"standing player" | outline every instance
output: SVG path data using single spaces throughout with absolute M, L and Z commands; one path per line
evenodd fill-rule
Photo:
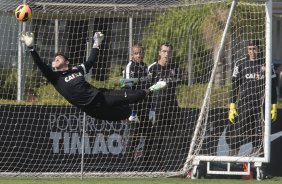
M 129 82 L 124 83 L 124 87 L 122 88 L 135 90 L 146 89 L 147 83 L 148 69 L 147 65 L 143 62 L 144 50 L 141 44 L 136 44 L 132 46 L 131 55 L 131 60 L 127 64 L 123 72 L 123 79 Z M 130 162 L 134 163 L 138 159 L 136 158 L 141 157 L 143 147 L 139 145 L 141 145 L 143 137 L 144 129 L 146 122 L 147 107 L 147 103 L 148 99 L 141 102 L 143 103 L 131 104 L 132 112 L 129 118 L 128 117 L 129 122 L 134 122 L 131 127 L 133 130 L 132 134 L 132 138 L 130 146 L 129 155 Z
M 148 69 L 147 65 L 143 62 L 144 50 L 141 44 L 137 44 L 132 47 L 132 54 L 131 59 L 127 65 L 126 66 L 124 71 L 123 72 L 123 78 L 126 79 L 138 79 L 138 81 L 135 85 L 132 83 L 126 83 L 129 85 L 125 85 L 125 88 L 127 88 L 135 90 L 146 89 L 147 77 L 148 73 Z M 140 121 L 144 121 L 144 120 L 143 116 L 146 114 L 142 113 L 146 109 L 143 103 L 139 103 L 137 104 L 133 104 L 132 107 L 132 113 L 130 117 L 129 116 L 129 121 L 138 122 L 139 122 L 139 120 L 138 116 L 141 116 L 142 120 Z
M 95 33 L 93 39 L 93 47 L 87 61 L 77 67 L 69 68 L 69 60 L 63 53 L 56 53 L 51 66 L 56 70 L 54 71 L 42 61 L 34 47 L 34 34 L 28 32 L 26 33 L 21 33 L 20 40 L 23 41 L 28 48 L 35 63 L 47 79 L 55 88 L 68 102 L 77 107 L 91 116 L 98 119 L 118 121 L 117 120 L 127 119 L 131 115 L 131 110 L 129 104 L 138 102 L 144 99 L 146 96 L 154 91 L 160 90 L 166 86 L 165 82 L 156 84 L 145 90 L 123 90 L 103 89 L 99 89 L 87 82 L 84 77 L 89 71 L 97 60 L 97 56 L 99 51 L 99 47 L 104 37 L 103 33 L 97 32 Z
M 170 113 L 175 111 L 177 109 L 178 105 L 176 94 L 176 87 L 179 80 L 179 69 L 177 65 L 172 62 L 172 52 L 173 46 L 169 43 L 162 43 L 159 47 L 159 57 L 157 62 L 155 62 L 148 67 L 149 75 L 151 75 L 152 81 L 153 83 L 163 81 L 167 82 L 167 89 L 160 92 L 153 93 L 152 98 L 150 114 L 150 120 L 155 123 L 156 120 L 167 120 L 172 118 Z
M 265 59 L 261 55 L 259 48 L 259 40 L 249 40 L 247 48 L 247 57 L 243 59 L 236 62 L 235 65 L 232 78 L 232 86 L 230 104 L 230 108 L 228 117 L 231 124 L 229 128 L 230 138 L 226 140 L 229 141 L 230 151 L 229 155 L 237 155 L 239 150 L 240 146 L 248 142 L 252 142 L 253 148 L 252 153 L 256 152 L 262 143 L 263 114 L 264 109 L 265 87 Z M 276 83 L 276 75 L 273 69 L 272 78 L 272 96 L 271 117 L 272 121 L 275 121 L 277 117 L 277 109 L 276 102 L 277 104 Z M 238 101 L 238 114 L 237 112 L 235 103 L 236 103 L 238 97 L 240 97 Z
M 152 95 L 151 109 L 149 115 L 149 119 L 153 122 L 153 127 L 151 134 L 149 138 L 150 143 L 148 145 L 147 154 L 149 150 L 150 155 L 156 155 L 153 159 L 158 160 L 159 165 L 163 165 L 165 160 L 166 153 L 164 151 L 163 146 L 168 146 L 163 144 L 165 139 L 173 134 L 174 124 L 170 124 L 175 120 L 175 116 L 178 111 L 178 104 L 176 94 L 176 87 L 179 80 L 179 70 L 176 64 L 172 63 L 172 52 L 173 46 L 169 43 L 163 43 L 159 46 L 158 57 L 159 57 L 157 62 L 155 62 L 148 67 L 149 73 L 152 78 L 152 82 L 166 82 L 168 87 L 164 90 L 158 92 L 154 92 Z

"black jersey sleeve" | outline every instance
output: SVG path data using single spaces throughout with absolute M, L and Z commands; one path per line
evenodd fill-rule
M 96 61 L 97 63 L 99 49 L 97 48 L 92 48 L 90 55 L 87 60 L 87 61 L 83 63 L 83 64 L 85 68 L 86 73 L 90 72 L 89 71 L 93 66 Z
M 272 67 L 272 87 L 271 91 L 272 89 L 272 93 L 271 96 L 272 94 L 271 102 L 272 104 L 276 104 L 277 102 L 277 93 L 276 89 L 277 83 L 277 76 L 273 66 Z
M 123 77 L 127 79 L 132 78 L 133 78 L 131 75 L 132 65 L 132 61 L 130 61 L 126 66 L 124 70 L 124 76 Z
M 276 90 L 277 82 L 277 78 L 276 77 L 272 79 L 272 97 L 271 101 L 272 99 L 272 104 L 277 104 L 277 94 Z
M 232 86 L 231 95 L 231 99 L 230 103 L 235 103 L 237 98 L 239 87 L 238 83 L 240 82 L 235 78 L 232 78 Z
M 178 65 L 177 65 L 173 68 L 176 68 L 174 70 L 175 74 L 173 80 L 173 82 L 177 84 L 181 84 L 182 82 L 180 75 L 181 74 L 180 69 Z
M 50 67 L 42 61 L 42 60 L 36 50 L 32 49 L 31 48 L 30 52 L 35 64 L 36 64 L 43 74 L 46 79 L 53 84 L 55 84 L 57 80 L 57 76 L 55 72 L 53 71 L 51 67 Z
M 144 69 L 143 72 L 141 76 L 139 74 L 140 82 L 150 82 L 151 80 L 151 78 L 148 71 L 148 67 L 145 63 L 144 65 Z
M 231 93 L 230 103 L 234 103 L 236 102 L 239 89 L 240 81 L 240 70 L 238 62 L 237 62 L 234 67 L 232 78 L 232 82 Z
M 143 64 L 143 69 L 141 73 L 141 75 L 139 72 L 138 79 L 139 77 L 139 82 L 136 84 L 140 87 L 137 89 L 146 89 L 150 86 L 151 80 L 150 76 L 148 74 L 148 67 L 144 62 Z
M 157 73 L 155 68 L 157 67 L 157 63 L 155 62 L 153 63 L 152 64 L 148 66 L 147 71 L 148 69 L 148 76 L 150 76 L 150 79 L 151 83 L 156 83 L 157 81 L 157 77 L 156 79 Z

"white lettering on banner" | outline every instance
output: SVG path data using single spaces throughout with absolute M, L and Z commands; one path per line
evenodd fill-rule
M 53 141 L 53 153 L 59 153 L 59 141 L 61 138 L 61 132 L 51 132 L 50 135 L 50 139 L 54 140 Z
M 117 155 L 121 153 L 123 148 L 122 145 L 122 137 L 118 134 L 111 134 L 108 138 L 108 146 L 109 152 L 110 152 L 115 155 Z M 117 145 L 121 145 L 122 146 L 117 146 Z
M 85 126 L 84 149 L 85 147 L 84 154 L 108 154 L 110 153 L 114 155 L 123 154 L 125 153 L 129 137 L 128 135 L 130 128 L 128 124 L 124 121 L 117 122 L 113 122 L 102 120 L 97 120 L 89 116 L 86 116 Z M 49 119 L 50 138 L 53 142 L 53 153 L 76 154 L 82 154 L 81 146 L 82 147 L 81 141 L 81 137 L 83 128 L 83 114 L 50 114 Z M 91 131 L 91 141 L 89 138 L 89 134 Z
M 80 140 L 78 134 L 79 133 L 72 133 L 71 142 L 71 147 L 70 152 L 71 154 L 75 154 L 78 149 L 78 153 L 81 153 L 81 150 L 78 148 L 81 148 L 81 145 Z
M 70 152 L 72 154 L 76 154 L 78 152 L 80 155 L 82 152 L 81 146 L 82 147 L 79 134 L 77 133 L 72 133 L 71 141 L 71 145 Z M 84 152 L 86 154 L 90 154 L 91 152 L 91 150 L 89 141 L 89 137 L 87 133 L 85 133 L 84 142 L 84 149 L 85 147 Z
M 69 153 L 70 148 L 69 147 L 70 140 L 70 136 L 68 132 L 64 132 L 64 145 L 63 143 L 64 147 L 64 153 Z
M 83 114 L 76 115 L 72 114 L 50 114 L 49 119 L 49 128 L 52 132 L 53 131 L 74 132 L 81 132 L 83 128 Z M 97 120 L 89 116 L 86 116 L 85 129 L 85 131 L 94 131 L 98 132 L 105 131 L 110 131 L 119 132 L 128 129 L 128 125 L 127 123 L 123 121 L 117 122 L 108 121 L 104 120 Z
M 106 137 L 101 133 L 97 133 L 96 136 L 94 143 L 92 143 L 92 147 L 89 139 L 89 135 L 85 132 L 84 143 L 84 153 L 87 154 L 97 154 L 101 153 L 103 154 L 107 154 L 112 153 L 110 154 L 117 155 L 123 153 L 124 146 L 123 145 L 123 140 L 122 136 L 116 133 L 111 134 Z M 53 153 L 60 153 L 60 150 L 62 150 L 64 154 L 81 154 L 82 152 L 81 148 L 82 146 L 81 141 L 81 137 L 79 133 L 55 132 L 50 132 L 50 138 L 53 142 L 52 145 L 53 149 Z M 62 146 L 60 148 L 60 142 L 62 142 Z M 62 136 L 63 133 L 63 138 Z M 63 145 L 63 150 L 62 148 Z
M 93 152 L 91 153 L 96 154 L 100 153 L 107 154 L 109 153 L 106 145 L 105 139 L 103 134 L 98 133 L 96 139 L 95 138 L 95 142 L 93 150 Z

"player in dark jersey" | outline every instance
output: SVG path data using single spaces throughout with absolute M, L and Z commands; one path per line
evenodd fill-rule
M 228 137 L 227 141 L 230 147 L 230 155 L 237 155 L 241 145 L 252 141 L 253 148 L 252 153 L 259 150 L 256 149 L 261 143 L 262 137 L 263 118 L 265 91 L 265 60 L 260 54 L 259 45 L 259 40 L 249 40 L 247 48 L 247 57 L 236 62 L 235 65 L 232 77 L 232 86 L 230 104 L 230 108 L 228 118 L 231 123 Z M 272 98 L 271 117 L 272 121 L 275 121 L 277 117 L 277 112 L 276 75 L 273 69 L 272 78 Z M 235 103 L 236 103 L 238 96 L 239 98 L 238 103 L 238 114 L 237 112 Z
M 153 93 L 152 97 L 151 110 L 151 114 L 150 118 L 153 122 L 157 119 L 168 119 L 173 118 L 169 115 L 172 111 L 173 113 L 178 106 L 176 94 L 176 88 L 179 81 L 179 69 L 177 65 L 171 62 L 172 49 L 172 45 L 168 43 L 162 43 L 159 48 L 159 60 L 148 67 L 149 76 L 150 74 L 152 79 L 151 79 L 153 83 L 160 81 L 165 81 L 167 84 L 167 89 L 162 91 Z
M 34 47 L 34 34 L 28 32 L 26 33 L 21 33 L 20 40 L 24 42 L 28 48 L 35 63 L 47 79 L 55 88 L 68 102 L 77 107 L 91 116 L 98 119 L 117 121 L 118 120 L 126 119 L 131 115 L 131 110 L 129 104 L 138 102 L 144 99 L 149 94 L 156 90 L 160 90 L 167 85 L 164 83 L 159 83 L 152 86 L 148 89 L 142 90 L 118 90 L 97 88 L 86 81 L 84 75 L 87 74 L 93 65 L 97 60 L 97 56 L 99 51 L 99 47 L 104 37 L 102 33 L 98 32 L 95 33 L 93 39 L 93 47 L 87 61 L 79 66 L 73 68 L 69 68 L 69 62 L 67 57 L 61 53 L 56 54 L 53 62 L 52 63 L 52 67 L 56 70 L 54 71 L 42 61 Z
M 143 134 L 146 132 L 148 126 L 147 121 L 148 107 L 147 109 L 148 98 L 140 103 L 133 104 L 131 105 L 132 111 L 131 115 L 128 119 L 129 122 L 133 122 L 135 124 L 131 124 L 131 136 L 130 145 L 128 153 L 128 159 L 129 157 L 132 164 L 138 164 L 139 159 L 142 155 L 143 148 L 142 141 L 144 138 Z M 148 76 L 148 69 L 147 65 L 143 62 L 144 52 L 142 45 L 138 43 L 132 46 L 131 51 L 131 58 L 125 67 L 123 71 L 123 79 L 128 82 L 124 83 L 124 88 L 127 89 L 138 90 L 147 88 Z
M 147 154 L 150 153 L 149 155 L 155 155 L 153 159 L 158 160 L 158 164 L 166 169 L 165 167 L 166 157 L 170 155 L 170 153 L 164 153 L 168 145 L 164 142 L 169 142 L 167 138 L 172 137 L 175 132 L 174 130 L 175 124 L 173 123 L 177 117 L 178 109 L 178 105 L 176 93 L 176 88 L 179 81 L 179 69 L 177 65 L 172 62 L 172 52 L 173 46 L 169 43 L 163 43 L 159 45 L 158 56 L 158 61 L 153 63 L 154 64 L 149 65 L 148 70 L 151 77 L 152 83 L 163 81 L 167 82 L 167 88 L 159 92 L 154 92 L 152 95 L 151 110 L 150 108 L 149 118 L 153 125 L 151 131 L 148 135 L 149 136 L 148 141 L 149 141 L 147 150 Z
M 135 90 L 146 89 L 148 71 L 148 67 L 147 66 L 143 61 L 144 50 L 141 44 L 135 44 L 137 45 L 133 45 L 131 55 L 132 55 L 131 59 L 126 66 L 123 72 L 123 78 L 126 79 L 138 79 L 138 82 L 134 84 L 134 83 L 130 82 L 124 87 L 127 88 Z M 130 107 L 132 107 L 132 113 L 130 117 L 129 116 L 129 121 L 138 122 L 139 122 L 139 120 L 140 116 L 143 122 L 144 120 L 145 112 L 146 110 L 145 103 L 137 103 L 139 104 L 134 104 Z

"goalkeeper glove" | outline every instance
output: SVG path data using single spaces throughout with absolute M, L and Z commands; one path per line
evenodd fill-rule
M 139 78 L 132 78 L 126 79 L 122 78 L 121 80 L 120 78 L 119 84 L 121 88 L 127 87 L 131 89 L 133 86 L 133 85 L 138 83 L 139 82 Z
M 276 121 L 277 117 L 277 104 L 272 104 L 271 109 L 271 118 L 272 122 Z
M 228 117 L 229 121 L 233 124 L 234 124 L 234 120 L 235 116 L 238 116 L 238 114 L 236 110 L 236 107 L 234 103 L 231 103 L 230 106 Z
M 100 32 L 96 32 L 93 37 L 93 48 L 99 48 L 99 45 L 100 47 L 102 40 L 103 42 L 104 36 L 101 32 Z
M 32 48 L 34 45 L 34 34 L 31 32 L 22 32 L 21 34 L 20 32 L 19 38 L 21 41 L 25 43 L 25 44 L 28 48 Z

